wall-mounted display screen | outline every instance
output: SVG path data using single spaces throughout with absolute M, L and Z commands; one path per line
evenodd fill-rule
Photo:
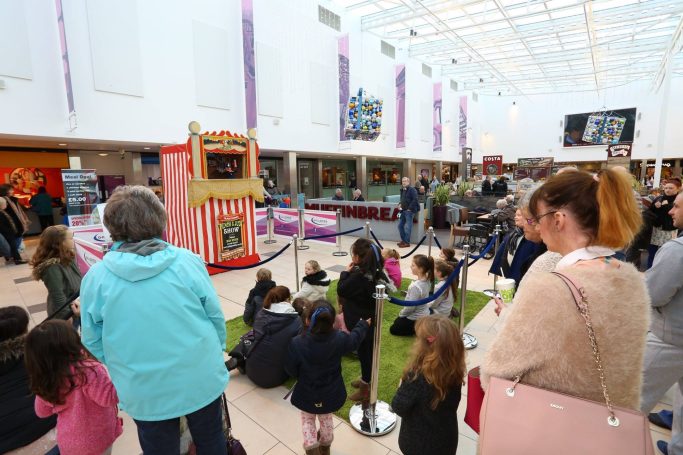
M 591 146 L 633 142 L 635 129 L 636 115 L 636 108 L 566 115 L 564 123 L 565 127 L 563 142 L 563 147 Z

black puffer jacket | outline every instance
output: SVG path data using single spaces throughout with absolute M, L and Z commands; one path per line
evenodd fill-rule
M 341 372 L 341 357 L 346 354 L 358 349 L 366 334 L 368 326 L 366 321 L 360 319 L 350 334 L 335 330 L 327 334 L 316 334 L 304 333 L 294 338 L 290 344 L 286 367 L 286 371 L 298 380 L 291 399 L 292 404 L 300 410 L 313 414 L 325 414 L 334 412 L 341 408 L 346 400 L 347 395 Z
M 0 343 L 0 453 L 4 453 L 27 445 L 40 438 L 56 425 L 56 415 L 45 419 L 37 417 L 34 410 L 35 395 L 30 392 L 28 377 L 24 365 L 23 356 L 24 336 L 10 339 Z
M 243 315 L 243 319 L 244 323 L 250 326 L 252 325 L 257 314 L 261 309 L 266 295 L 272 288 L 276 286 L 275 282 L 271 280 L 265 280 L 263 281 L 257 281 L 255 287 L 250 290 L 248 297 L 245 303 L 245 307 Z
M 254 345 L 249 354 L 246 364 L 246 374 L 257 386 L 264 388 L 270 388 L 278 386 L 284 383 L 288 377 L 284 367 L 290 341 L 302 330 L 302 323 L 299 316 L 288 302 L 271 304 L 270 309 L 263 309 L 257 313 L 253 326 L 255 339 Z
M 356 266 L 351 272 L 347 271 L 341 272 L 337 289 L 337 294 L 340 302 L 343 306 L 346 321 L 347 314 L 353 314 L 353 324 L 359 319 L 366 319 L 374 317 L 375 313 L 375 299 L 373 295 L 375 291 L 375 283 Z

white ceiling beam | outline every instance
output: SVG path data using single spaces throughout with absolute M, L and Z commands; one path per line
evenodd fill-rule
M 653 80 L 654 90 L 658 91 L 664 80 L 667 71 L 671 71 L 671 63 L 673 58 L 682 51 L 683 47 L 683 15 L 682 15 L 676 30 L 673 35 L 665 53 L 660 63 L 656 74 Z

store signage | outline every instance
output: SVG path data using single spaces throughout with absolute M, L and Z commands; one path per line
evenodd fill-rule
M 608 158 L 621 157 L 630 157 L 632 153 L 632 144 L 611 144 L 607 146 Z
M 518 158 L 518 167 L 552 167 L 554 161 L 554 157 L 536 157 L 532 158 Z
M 340 208 L 342 218 L 349 218 L 365 220 L 386 221 L 396 221 L 400 212 L 399 208 L 395 207 L 378 207 L 360 205 L 356 206 L 328 204 L 308 203 L 304 207 L 308 210 L 335 211 Z M 417 223 L 417 218 L 414 216 L 413 222 Z
M 70 227 L 81 226 L 86 226 L 92 224 L 91 215 L 95 207 L 99 202 L 97 179 L 96 170 L 80 170 L 62 169 L 62 178 L 66 203 L 67 214 Z
M 217 219 L 217 227 L 218 233 L 217 237 L 219 245 L 220 257 L 222 261 L 235 259 L 246 255 L 244 244 L 244 214 L 240 213 L 219 215 Z
M 483 175 L 502 175 L 503 158 L 502 154 L 495 156 L 483 156 Z

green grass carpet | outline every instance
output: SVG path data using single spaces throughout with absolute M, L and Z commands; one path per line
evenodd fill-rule
M 397 387 L 409 355 L 415 337 L 397 337 L 389 334 L 389 328 L 401 309 L 398 305 L 387 303 L 384 308 L 382 331 L 378 398 L 390 404 Z M 465 324 L 472 320 L 490 299 L 483 294 L 472 291 L 467 291 L 467 299 L 465 315 Z M 350 382 L 360 376 L 360 364 L 356 356 L 345 356 L 342 361 L 342 372 L 348 393 L 352 394 L 354 389 L 350 386 Z M 227 322 L 227 346 L 229 350 L 236 345 L 240 336 L 251 329 L 243 323 L 241 316 Z M 336 305 L 337 280 L 333 280 L 327 294 L 328 300 Z M 341 418 L 348 421 L 349 409 L 354 403 L 349 401 L 335 414 Z M 411 281 L 403 278 L 401 290 L 406 290 Z M 290 387 L 294 384 L 294 380 L 288 380 L 285 386 Z M 404 294 L 394 294 L 400 298 L 404 298 Z

